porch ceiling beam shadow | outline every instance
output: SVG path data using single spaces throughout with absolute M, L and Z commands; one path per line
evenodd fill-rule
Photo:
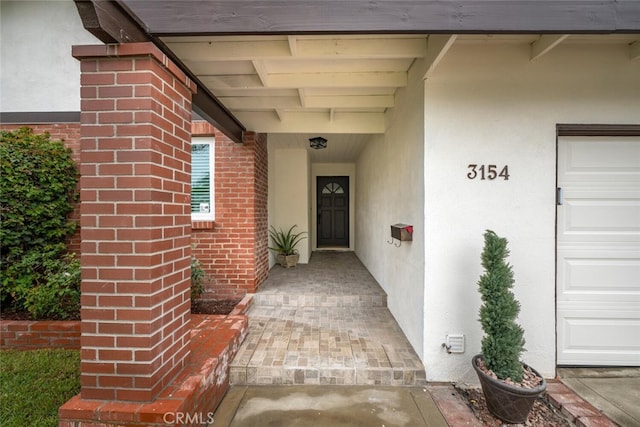
M 290 50 L 291 56 L 297 56 L 297 38 L 294 36 L 288 36 L 288 42 Z
M 267 81 L 268 83 L 268 72 L 266 67 L 264 63 L 264 61 L 254 60 L 253 59 L 252 63 L 256 72 L 258 75 L 263 86 L 268 86 Z
M 280 109 L 276 109 L 276 113 L 278 117 L 278 118 L 281 122 L 285 120 L 286 118 L 286 113 L 285 111 Z
M 306 107 L 307 91 L 303 88 L 298 88 L 298 95 L 300 100 L 300 104 L 304 107 Z
M 636 60 L 640 59 L 640 40 L 638 40 L 631 44 L 629 50 L 630 48 L 630 59 L 632 60 Z
M 437 66 L 454 43 L 457 37 L 456 35 L 430 35 L 426 41 L 427 45 L 426 64 L 427 68 L 423 78 L 425 79 L 429 78 Z
M 566 34 L 561 35 L 543 35 L 537 40 L 531 44 L 530 53 L 530 60 L 534 61 L 541 57 L 549 52 L 570 36 Z
M 186 0 L 182 1 L 162 0 L 120 0 L 143 22 L 150 33 L 158 36 L 208 34 L 309 34 L 332 33 L 511 33 L 595 33 L 640 31 L 640 4 L 636 1 L 600 0 L 452 0 L 445 1 L 381 0 L 374 2 L 368 0 L 288 0 Z

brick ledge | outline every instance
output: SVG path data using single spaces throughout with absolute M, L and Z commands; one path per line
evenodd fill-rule
M 80 349 L 80 338 L 81 332 L 80 321 L 30 321 L 8 320 L 0 320 L 0 348 L 3 350 L 11 349 L 20 350 L 32 350 L 49 348 Z
M 83 425 L 100 426 L 112 426 L 125 424 L 133 426 L 201 425 L 212 415 L 229 387 L 229 365 L 248 333 L 248 317 L 242 314 L 225 316 L 211 315 L 192 315 L 191 352 L 189 365 L 182 372 L 161 394 L 157 400 L 148 403 L 107 401 L 83 399 L 78 394 L 59 408 L 59 427 L 79 427 Z M 250 305 L 250 299 L 245 305 Z

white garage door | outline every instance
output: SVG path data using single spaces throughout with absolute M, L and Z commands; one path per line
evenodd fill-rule
M 562 189 L 557 214 L 557 365 L 595 365 L 640 366 L 640 137 L 562 137 L 558 142 L 558 186 Z

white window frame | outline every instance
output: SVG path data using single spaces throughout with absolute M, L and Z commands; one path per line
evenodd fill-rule
M 192 137 L 191 144 L 205 144 L 210 146 L 209 171 L 210 169 L 210 190 L 209 199 L 210 201 L 209 212 L 205 213 L 197 212 L 191 212 L 191 217 L 192 221 L 209 221 L 215 219 L 215 140 L 213 136 L 206 136 L 202 137 Z

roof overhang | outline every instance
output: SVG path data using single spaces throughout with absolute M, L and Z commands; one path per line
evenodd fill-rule
M 245 126 L 253 131 L 273 133 L 299 133 L 368 134 L 385 132 L 385 111 L 394 107 L 396 90 L 406 86 L 409 69 L 418 63 L 427 79 L 453 43 L 467 43 L 483 37 L 502 43 L 513 40 L 530 47 L 532 61 L 537 60 L 559 45 L 580 38 L 614 38 L 614 42 L 628 45 L 631 61 L 640 57 L 640 2 L 632 0 L 262 0 L 75 0 L 86 28 L 107 44 L 152 40 L 198 84 L 198 92 L 194 99 L 194 110 L 234 140 L 240 143 Z
M 168 0 L 118 0 L 137 17 L 147 32 L 156 36 L 201 35 L 277 34 L 364 33 L 416 33 L 421 34 L 444 33 L 456 34 L 479 33 L 491 34 L 510 33 L 627 33 L 640 31 L 640 4 L 633 0 L 383 0 L 198 0 L 172 1 Z

